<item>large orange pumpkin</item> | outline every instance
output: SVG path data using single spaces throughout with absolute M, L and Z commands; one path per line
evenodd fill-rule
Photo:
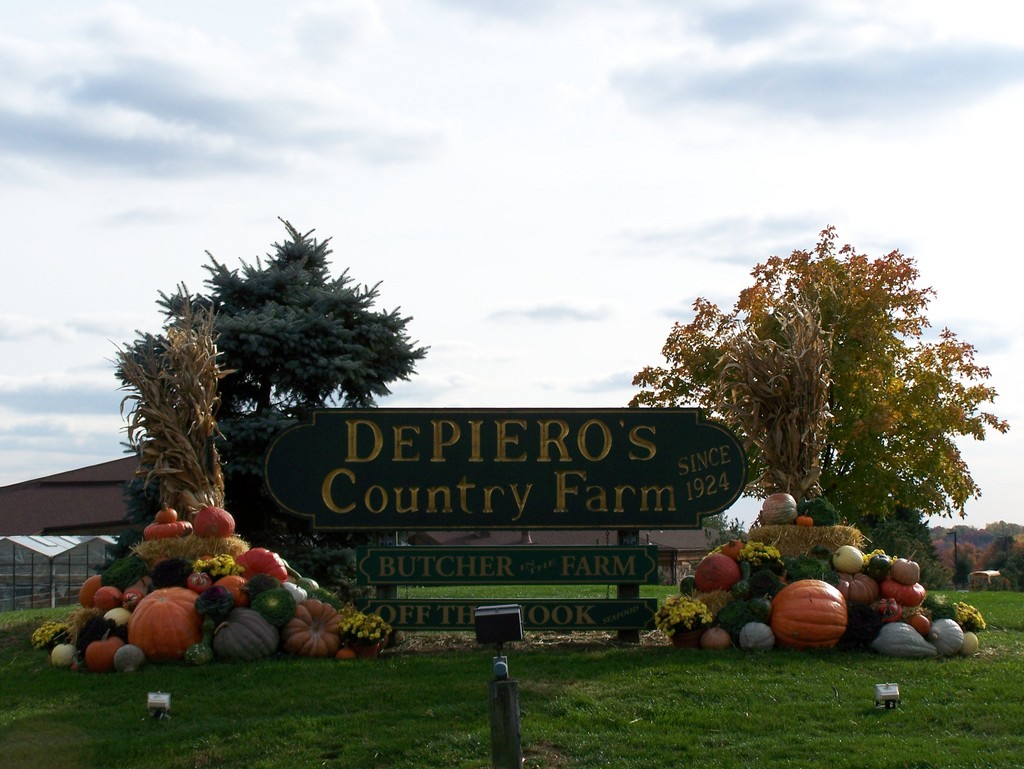
M 847 611 L 846 602 L 841 592 L 835 587 L 824 581 L 808 579 L 794 582 L 782 589 L 773 599 L 770 620 L 770 625 L 778 645 L 798 649 L 804 649 L 835 646 L 845 632 L 847 624 Z
M 304 656 L 317 657 L 334 657 L 340 646 L 339 624 L 341 618 L 331 605 L 316 599 L 308 599 L 297 605 L 294 616 L 281 629 L 282 648 L 287 652 Z
M 182 660 L 189 646 L 201 642 L 203 617 L 195 610 L 196 593 L 180 586 L 154 590 L 139 601 L 128 624 L 128 642 L 141 648 L 150 661 Z

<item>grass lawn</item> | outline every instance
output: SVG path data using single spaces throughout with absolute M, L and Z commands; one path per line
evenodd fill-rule
M 762 653 L 675 650 L 654 634 L 635 646 L 621 646 L 606 636 L 557 637 L 539 633 L 508 650 L 512 677 L 519 681 L 525 766 L 537 768 L 820 767 L 879 769 L 961 767 L 1018 767 L 1024 765 L 1024 594 L 976 593 L 957 597 L 980 608 L 989 624 L 978 657 L 904 661 L 868 653 L 771 651 Z M 493 650 L 477 647 L 466 633 L 449 646 L 414 635 L 377 661 L 306 660 L 283 656 L 251 664 L 217 663 L 201 668 L 155 663 L 134 674 L 88 674 L 50 668 L 45 653 L 30 648 L 29 634 L 47 616 L 63 617 L 67 610 L 0 613 L 0 764 L 7 769 L 27 767 L 158 769 L 350 767 L 354 769 L 484 768 L 491 766 L 487 692 Z M 904 703 L 893 711 L 874 708 L 874 684 L 898 682 Z M 149 719 L 145 706 L 147 691 L 171 692 L 172 718 Z

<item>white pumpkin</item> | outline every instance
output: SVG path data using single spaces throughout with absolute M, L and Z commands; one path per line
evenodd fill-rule
M 125 626 L 131 618 L 131 613 L 129 610 L 122 607 L 116 607 L 109 610 L 103 615 L 105 619 L 111 620 L 118 626 Z
M 125 644 L 117 649 L 114 655 L 113 662 L 115 670 L 125 673 L 136 671 L 145 664 L 146 658 L 145 653 L 139 646 L 131 644 Z
M 53 666 L 66 668 L 71 666 L 75 660 L 77 650 L 74 644 L 66 643 L 57 645 L 51 650 L 50 657 L 50 661 Z
M 749 622 L 741 628 L 739 636 L 739 644 L 741 648 L 751 650 L 763 650 L 770 649 L 775 645 L 775 640 L 773 632 L 767 624 L 759 622 Z
M 837 572 L 842 572 L 850 574 L 856 574 L 861 572 L 863 568 L 863 561 L 864 553 L 859 549 L 850 545 L 843 545 L 836 549 L 832 557 L 833 566 Z
M 295 583 L 290 581 L 286 581 L 282 583 L 282 587 L 290 593 L 295 601 L 296 605 L 300 604 L 307 599 L 308 595 L 306 590 Z
M 952 619 L 944 618 L 933 621 L 927 640 L 937 649 L 938 653 L 945 656 L 957 655 L 964 643 L 964 633 L 960 625 Z

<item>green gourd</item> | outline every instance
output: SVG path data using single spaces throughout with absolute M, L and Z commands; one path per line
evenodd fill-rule
M 188 665 L 198 666 L 210 663 L 214 657 L 214 652 L 212 646 L 213 635 L 215 628 L 215 623 L 211 615 L 204 618 L 203 627 L 203 633 L 202 640 L 186 649 L 184 660 Z

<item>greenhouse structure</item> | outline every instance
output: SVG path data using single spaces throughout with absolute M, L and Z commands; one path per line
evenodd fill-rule
M 116 540 L 110 536 L 25 536 L 0 536 L 0 611 L 77 605 L 80 585 L 107 560 L 107 547 Z

